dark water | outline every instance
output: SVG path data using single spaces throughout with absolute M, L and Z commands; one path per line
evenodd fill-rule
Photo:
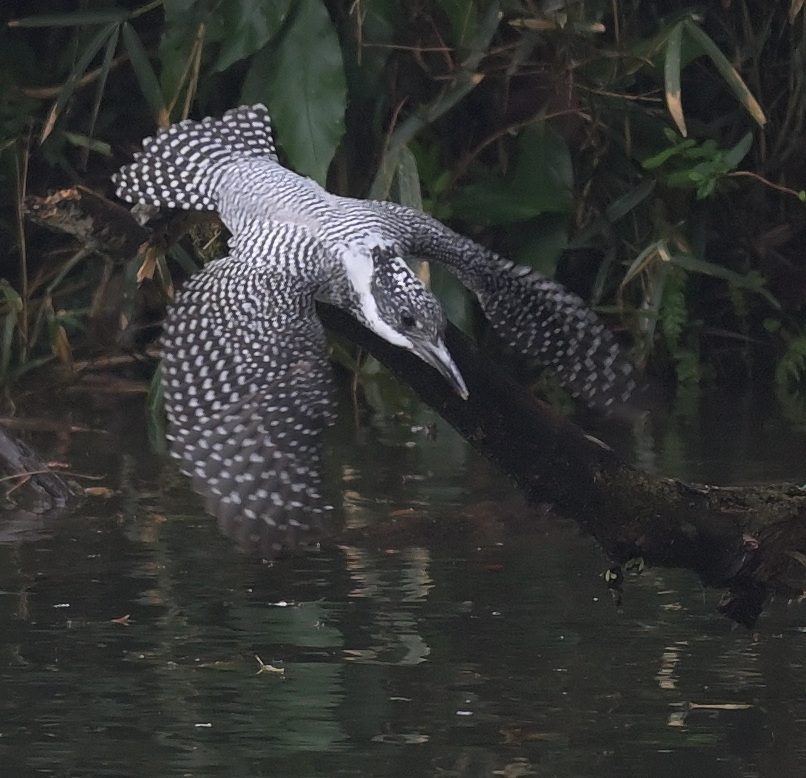
M 435 541 L 400 549 L 324 548 L 270 566 L 244 556 L 219 535 L 180 476 L 148 451 L 140 399 L 94 401 L 81 397 L 78 409 L 59 415 L 89 429 L 49 440 L 52 452 L 81 474 L 100 474 L 114 495 L 91 497 L 66 515 L 43 522 L 4 516 L 0 549 L 0 773 L 4 776 L 681 776 L 798 776 L 806 774 L 806 609 L 773 603 L 753 634 L 735 629 L 714 610 L 720 593 L 702 589 L 692 574 L 654 569 L 628 578 L 623 607 L 616 608 L 600 577 L 608 563 L 594 543 L 567 521 L 548 516 L 528 535 L 481 547 L 474 539 Z M 329 455 L 348 525 L 371 524 L 398 510 L 424 506 L 436 520 L 470 504 L 513 497 L 511 488 L 442 424 L 435 442 L 417 428 L 435 419 L 428 410 L 392 420 L 365 416 L 357 428 L 346 404 Z M 661 472 L 713 481 L 720 473 L 735 482 L 798 477 L 804 436 L 759 412 L 725 418 L 687 417 L 635 432 L 636 458 Z

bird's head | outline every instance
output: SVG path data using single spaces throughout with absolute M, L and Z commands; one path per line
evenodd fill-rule
M 365 323 L 375 332 L 389 342 L 409 351 L 437 370 L 463 399 L 467 399 L 468 391 L 464 381 L 445 344 L 444 337 L 447 323 L 441 304 L 400 257 L 375 262 L 370 290 L 378 314 Z

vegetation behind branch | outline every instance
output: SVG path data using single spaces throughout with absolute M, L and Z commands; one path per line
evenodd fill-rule
M 0 381 L 7 385 L 29 369 L 56 358 L 71 368 L 76 352 L 142 344 L 153 336 L 152 320 L 177 281 L 195 269 L 196 257 L 220 254 L 223 242 L 203 224 L 195 229 L 195 246 L 177 247 L 170 255 L 94 252 L 25 222 L 25 198 L 81 184 L 111 197 L 109 175 L 154 131 L 186 116 L 217 114 L 241 102 L 268 104 L 287 164 L 342 194 L 394 199 L 423 208 L 478 240 L 563 281 L 588 299 L 629 336 L 637 363 L 689 390 L 714 380 L 738 387 L 757 374 L 772 376 L 782 405 L 794 418 L 806 418 L 806 268 L 804 264 L 806 177 L 806 27 L 802 5 L 746 0 L 707 5 L 656 0 L 532 3 L 513 0 L 357 0 L 155 0 L 151 2 L 52 0 L 32 5 L 18 0 L 0 12 L 0 276 Z M 434 268 L 432 282 L 454 321 L 484 339 L 483 325 L 465 291 Z

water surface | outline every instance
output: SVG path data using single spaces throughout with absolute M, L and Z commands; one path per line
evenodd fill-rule
M 0 555 L 0 760 L 3 775 L 108 776 L 709 776 L 794 776 L 806 774 L 805 610 L 773 603 L 753 633 L 734 628 L 715 611 L 719 592 L 705 590 L 685 571 L 653 570 L 628 577 L 623 605 L 617 608 L 601 579 L 609 560 L 570 521 L 546 514 L 528 534 L 500 539 L 452 538 L 393 548 L 327 546 L 269 565 L 243 555 L 218 533 L 174 467 L 149 451 L 140 397 L 82 401 L 60 416 L 88 429 L 44 441 L 79 474 L 96 474 L 113 493 L 88 498 L 64 515 L 41 521 L 6 515 Z M 512 500 L 518 493 L 429 411 L 415 408 L 395 418 L 353 412 L 346 400 L 327 460 L 347 525 L 372 524 L 398 511 L 424 510 L 436 520 L 474 504 L 494 514 L 498 500 Z M 659 433 L 638 432 L 635 458 L 684 477 L 724 475 L 738 483 L 774 476 L 796 480 L 798 463 L 758 444 L 761 428 L 776 440 L 789 435 L 788 452 L 804 441 L 781 421 L 744 415 L 747 431 L 731 427 L 721 443 L 703 422 L 669 422 L 698 430 L 673 445 Z M 738 465 L 736 440 L 746 440 L 747 470 Z M 436 441 L 423 427 L 437 421 Z

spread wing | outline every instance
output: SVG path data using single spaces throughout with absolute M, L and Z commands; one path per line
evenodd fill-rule
M 583 300 L 560 284 L 531 269 L 514 263 L 454 232 L 424 213 L 388 202 L 366 201 L 372 212 L 385 216 L 382 228 L 412 255 L 444 264 L 478 299 L 483 312 L 504 339 L 528 356 L 535 358 L 552 371 L 567 388 L 590 406 L 605 407 L 628 400 L 636 386 L 635 371 L 611 332 Z
M 321 444 L 324 427 L 332 421 L 331 369 L 325 353 L 324 332 L 314 310 L 315 285 L 309 280 L 271 269 L 271 253 L 240 252 L 236 241 L 229 256 L 208 265 L 188 281 L 169 310 L 163 337 L 163 380 L 171 452 L 217 519 L 223 533 L 269 558 L 320 530 L 331 509 L 322 496 Z

